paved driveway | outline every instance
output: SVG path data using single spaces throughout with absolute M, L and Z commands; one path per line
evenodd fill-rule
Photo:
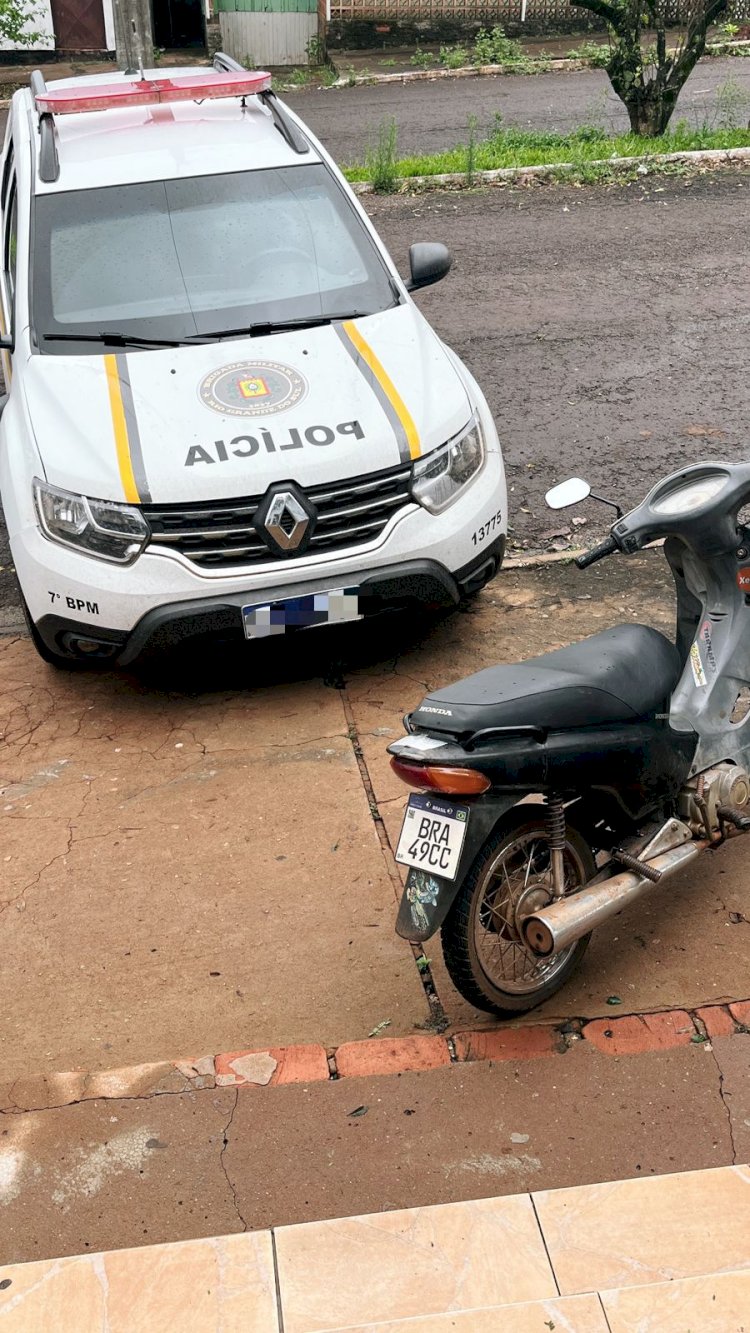
M 3 853 L 0 1025 L 4 1078 L 80 1068 L 97 1069 L 213 1052 L 362 1039 L 385 1023 L 388 1036 L 429 1030 L 440 1013 L 429 1002 L 410 947 L 393 934 L 399 879 L 383 829 L 393 845 L 406 792 L 389 768 L 384 747 L 402 731 L 401 718 L 433 686 L 498 660 L 511 660 L 575 639 L 624 617 L 669 625 L 672 599 L 657 555 L 583 575 L 565 566 L 506 574 L 483 594 L 473 610 L 424 629 L 399 623 L 367 633 L 305 639 L 298 648 L 197 664 L 191 677 L 177 660 L 160 680 L 61 675 L 39 662 L 26 638 L 3 640 L 0 661 Z M 684 877 L 677 912 L 674 887 L 599 932 L 577 979 L 545 1009 L 543 1016 L 607 1014 L 606 996 L 617 993 L 626 1013 L 747 996 L 745 927 L 731 925 L 730 910 L 748 915 L 743 849 L 736 845 Z M 440 1007 L 454 1027 L 482 1021 L 452 989 L 435 939 L 427 946 Z

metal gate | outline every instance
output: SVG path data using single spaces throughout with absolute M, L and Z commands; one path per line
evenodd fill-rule
M 310 43 L 316 41 L 318 29 L 317 0 L 219 0 L 217 7 L 219 11 L 223 49 L 246 67 L 307 65 L 310 53 Z
M 107 48 L 102 0 L 50 0 L 56 50 L 85 51 L 105 51 Z

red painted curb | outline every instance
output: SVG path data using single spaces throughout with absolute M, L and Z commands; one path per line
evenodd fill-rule
M 476 1031 L 459 1033 L 454 1038 L 457 1060 L 468 1062 L 490 1060 L 522 1060 L 549 1056 L 562 1049 L 559 1033 L 556 1028 L 539 1026 L 525 1028 Z
M 736 1022 L 746 1027 L 750 1027 L 750 1000 L 734 1002 L 729 1005 L 729 1011 Z
M 347 1043 L 337 1048 L 334 1058 L 339 1077 L 369 1076 L 402 1072 L 417 1072 L 448 1065 L 451 1061 L 447 1042 L 443 1037 L 426 1035 L 399 1038 L 367 1040 Z
M 729 1011 L 722 1005 L 703 1007 L 695 1011 L 695 1017 L 704 1024 L 707 1035 L 711 1038 L 730 1036 L 735 1034 L 736 1028 L 735 1022 Z
M 283 1048 L 271 1048 L 264 1051 L 242 1051 L 217 1055 L 215 1059 L 216 1086 L 271 1086 L 327 1080 L 330 1074 L 326 1052 L 321 1045 L 296 1045 Z
M 600 1019 L 587 1024 L 583 1029 L 583 1037 L 597 1049 L 609 1055 L 641 1054 L 690 1044 L 696 1033 L 696 1028 L 689 1014 L 682 1009 L 658 1013 L 628 1016 L 612 1020 Z
M 217 1087 L 277 1086 L 358 1077 L 427 1071 L 451 1065 L 451 1049 L 446 1036 L 416 1035 L 347 1042 L 327 1053 L 323 1045 L 311 1044 L 241 1051 L 106 1070 L 27 1075 L 0 1085 L 0 1110 L 25 1111 L 42 1110 L 85 1101 L 184 1093 Z M 691 1012 L 679 1009 L 584 1022 L 579 1035 L 576 1024 L 534 1025 L 459 1032 L 451 1038 L 456 1062 L 527 1060 L 565 1053 L 571 1032 L 604 1055 L 627 1056 L 684 1047 L 706 1033 L 709 1038 L 729 1037 L 750 1028 L 750 999 L 724 1004 L 703 1006 Z

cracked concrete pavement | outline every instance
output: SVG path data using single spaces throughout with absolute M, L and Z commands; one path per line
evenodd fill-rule
M 750 1121 L 750 1034 L 704 1044 L 623 1057 L 606 1056 L 581 1043 L 550 1060 L 455 1065 L 426 1072 L 261 1089 L 249 1087 L 92 1102 L 35 1113 L 0 1113 L 0 1195 L 6 1263 L 174 1240 L 361 1213 L 734 1163 L 746 1159 Z
M 410 948 L 392 933 L 399 876 L 391 851 L 406 793 L 390 772 L 384 747 L 425 690 L 496 660 L 512 660 L 567 642 L 625 618 L 670 627 L 673 603 L 666 568 L 658 552 L 581 573 L 566 565 L 507 572 L 467 611 L 442 620 L 310 636 L 301 655 L 278 650 L 214 662 L 163 661 L 160 676 L 58 676 L 37 660 L 26 638 L 0 640 L 0 723 L 4 737 L 0 815 L 4 819 L 0 999 L 4 1083 L 63 1070 L 99 1070 L 146 1061 L 315 1041 L 327 1046 L 364 1037 L 386 1019 L 389 1037 L 429 1030 L 443 1011 L 451 1031 L 488 1023 L 460 999 L 447 978 L 437 940 L 427 945 L 437 1000 L 431 1007 Z M 620 1058 L 572 1047 L 564 1057 L 276 1087 L 185 1090 L 179 1080 L 157 1095 L 82 1101 L 56 1109 L 0 1112 L 0 1199 L 9 1259 L 28 1259 L 458 1198 L 728 1163 L 748 1155 L 750 1100 L 746 1034 L 676 1049 Z M 613 1015 L 606 997 L 620 996 L 619 1014 L 747 998 L 747 905 L 744 849 L 738 841 L 598 932 L 579 975 L 530 1021 Z
M 673 602 L 662 558 L 657 553 L 583 574 L 565 565 L 505 573 L 467 612 L 435 622 L 306 639 L 303 656 L 278 650 L 253 656 L 254 681 L 248 683 L 248 658 L 196 666 L 197 683 L 178 660 L 163 664 L 163 682 L 110 675 L 59 676 L 37 660 L 27 639 L 0 642 L 0 723 L 4 736 L 0 808 L 4 831 L 0 916 L 4 933 L 0 1026 L 5 1082 L 32 1074 L 113 1068 L 150 1061 L 309 1042 L 330 1046 L 364 1037 L 386 1021 L 388 1036 L 407 1035 L 446 1021 L 453 1029 L 487 1022 L 452 990 L 436 939 L 427 948 L 436 997 L 430 1002 L 411 950 L 392 930 L 401 878 L 391 854 L 407 792 L 390 771 L 385 747 L 425 690 L 497 660 L 512 660 L 580 637 L 625 617 L 669 627 Z M 746 998 L 747 908 L 743 847 L 737 842 L 683 875 L 669 895 L 657 894 L 598 932 L 577 977 L 530 1020 L 605 1015 L 607 995 L 620 995 L 625 1013 Z

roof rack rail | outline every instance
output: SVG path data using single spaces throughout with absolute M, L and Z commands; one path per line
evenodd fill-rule
M 259 97 L 269 111 L 277 129 L 294 152 L 300 155 L 307 154 L 310 150 L 310 146 L 294 122 L 286 117 L 272 89 L 258 93 Z M 213 66 L 217 71 L 231 73 L 246 72 L 243 66 L 223 52 L 217 52 L 214 57 Z
M 238 72 L 243 73 L 247 72 L 244 66 L 223 52 L 217 52 L 214 57 L 213 64 L 213 68 L 219 72 Z
M 277 129 L 294 152 L 301 155 L 309 153 L 311 147 L 295 123 L 285 115 L 274 92 L 269 89 L 259 93 L 258 97 L 269 110 Z
M 40 136 L 39 159 L 39 174 L 42 181 L 49 183 L 57 181 L 60 174 L 60 167 L 53 113 L 46 111 L 38 113 L 38 131 Z M 47 90 L 43 74 L 38 68 L 30 74 L 30 88 L 35 111 L 37 97 L 45 94 Z

